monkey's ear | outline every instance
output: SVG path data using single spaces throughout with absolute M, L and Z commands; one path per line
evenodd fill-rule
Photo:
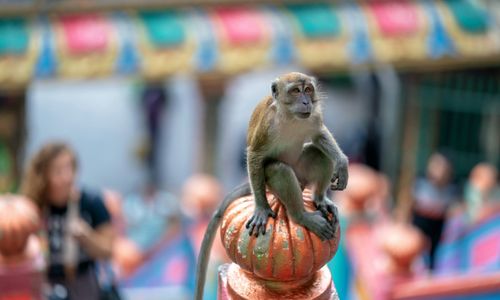
M 314 87 L 318 87 L 318 79 L 315 77 L 311 76 L 311 80 L 314 86 Z
M 273 98 L 275 98 L 276 99 L 278 95 L 278 85 L 277 87 L 278 83 L 276 79 L 275 81 L 272 82 L 271 89 Z

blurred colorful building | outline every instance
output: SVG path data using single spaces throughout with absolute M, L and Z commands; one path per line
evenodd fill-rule
M 500 0 L 359 0 L 312 1 L 262 0 L 250 3 L 242 0 L 60 0 L 0 0 L 0 192 L 17 191 L 25 158 L 48 139 L 64 139 L 73 144 L 80 154 L 82 163 L 81 182 L 98 188 L 111 187 L 141 200 L 140 192 L 150 181 L 145 156 L 153 154 L 157 187 L 178 195 L 185 181 L 198 171 L 216 175 L 226 191 L 245 178 L 245 134 L 249 116 L 256 103 L 268 93 L 271 80 L 281 73 L 292 70 L 304 71 L 318 77 L 327 96 L 324 104 L 325 122 L 353 162 L 363 163 L 387 175 L 389 195 L 379 212 L 410 205 L 413 180 L 425 172 L 427 158 L 438 149 L 452 160 L 456 182 L 463 185 L 474 165 L 486 161 L 500 169 Z M 170 286 L 181 295 L 188 295 L 193 287 L 193 270 L 197 244 L 191 240 L 200 236 L 199 223 L 180 223 L 187 228 L 174 237 L 164 235 L 164 219 L 151 219 L 163 239 L 148 236 L 147 245 L 155 244 L 145 263 L 138 267 L 121 282 L 124 288 Z M 445 241 L 438 253 L 443 273 L 481 268 L 498 271 L 498 215 L 489 216 L 470 228 L 464 225 L 464 215 L 457 214 L 448 224 Z M 340 278 L 334 273 L 339 292 L 360 299 L 371 299 L 369 288 L 377 278 L 368 276 L 358 260 L 352 266 L 348 260 L 357 255 L 351 248 L 361 241 L 352 234 L 343 240 L 333 264 L 350 275 Z M 400 286 L 394 293 L 396 299 L 463 299 L 475 281 L 464 280 L 464 289 L 446 298 L 436 298 L 435 294 L 447 289 L 447 282 L 424 282 L 434 294 L 418 294 L 418 282 Z M 165 90 L 162 118 L 155 119 L 155 141 L 146 133 L 148 116 L 143 91 L 152 86 Z M 341 221 L 347 229 L 371 240 L 370 222 L 353 223 L 347 217 Z M 140 212 L 130 200 L 125 206 L 131 214 Z M 138 253 L 124 246 L 125 256 Z M 465 264 L 457 264 L 456 256 L 464 258 Z M 488 282 L 498 283 L 498 278 L 493 276 Z
M 367 123 L 376 125 L 378 159 L 382 169 L 394 179 L 402 172 L 405 181 L 404 170 L 422 170 L 424 159 L 436 148 L 446 148 L 457 161 L 459 176 L 463 177 L 476 160 L 487 159 L 498 165 L 498 139 L 494 129 L 498 127 L 498 67 L 500 52 L 500 10 L 497 1 L 442 0 L 438 1 L 341 1 L 308 3 L 297 1 L 265 1 L 252 5 L 237 1 L 150 1 L 130 1 L 3 1 L 0 13 L 0 81 L 2 108 L 0 182 L 4 190 L 12 189 L 16 182 L 20 148 L 25 127 L 24 106 L 32 90 L 29 85 L 86 79 L 128 78 L 123 84 L 132 88 L 145 82 L 186 74 L 195 78 L 206 106 L 205 114 L 215 111 L 232 77 L 250 72 L 290 66 L 310 71 L 326 81 L 345 78 L 353 85 L 356 77 L 370 76 L 364 88 L 370 90 L 367 109 L 374 115 Z M 216 154 L 209 141 L 216 136 L 217 126 L 206 116 L 202 116 L 205 138 L 199 164 L 210 170 L 216 169 L 210 162 Z M 477 138 L 473 143 L 467 143 L 460 139 L 460 131 Z M 387 157 L 381 154 L 392 150 L 395 144 L 401 155 Z M 80 89 L 99 88 L 91 83 Z

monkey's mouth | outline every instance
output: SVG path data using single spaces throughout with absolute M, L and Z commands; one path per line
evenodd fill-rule
M 311 114 L 311 112 L 307 112 L 303 113 L 298 113 L 297 116 L 302 119 L 304 119 L 308 118 Z

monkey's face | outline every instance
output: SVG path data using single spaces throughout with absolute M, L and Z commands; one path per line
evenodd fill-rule
M 317 104 L 316 89 L 315 83 L 313 78 L 300 73 L 291 73 L 279 78 L 273 83 L 272 88 L 273 96 L 289 114 L 300 119 L 308 119 L 313 113 Z

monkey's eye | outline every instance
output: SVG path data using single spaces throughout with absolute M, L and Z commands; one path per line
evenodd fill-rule
M 313 91 L 314 90 L 310 87 L 306 87 L 304 91 L 306 92 L 304 93 L 311 94 Z
M 296 94 L 300 93 L 300 89 L 297 87 L 296 87 L 292 89 L 291 92 L 291 93 Z

